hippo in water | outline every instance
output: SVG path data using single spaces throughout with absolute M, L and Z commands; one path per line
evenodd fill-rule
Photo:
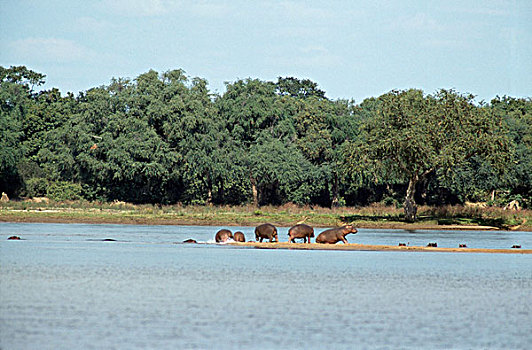
M 255 232 L 255 236 L 257 241 L 262 242 L 264 238 L 268 238 L 270 242 L 278 242 L 278 236 L 276 227 L 274 225 L 267 223 L 260 225 L 256 227 Z
M 290 243 L 295 243 L 295 239 L 297 238 L 299 239 L 303 238 L 304 239 L 304 243 L 307 243 L 307 239 L 308 239 L 308 243 L 311 243 L 311 237 L 314 237 L 314 230 L 311 226 L 304 224 L 297 224 L 289 229 L 288 234 Z
M 238 231 L 234 233 L 233 238 L 235 242 L 245 242 L 245 235 L 240 231 Z
M 358 232 L 354 226 L 350 225 L 346 225 L 336 228 L 328 229 L 322 232 L 318 235 L 316 239 L 316 243 L 320 243 L 335 244 L 341 240 L 346 245 L 348 243 L 345 237 L 347 234 L 354 233 L 354 234 Z
M 233 236 L 231 231 L 226 229 L 222 229 L 218 231 L 215 236 L 215 241 L 218 243 L 220 243 L 228 241 L 229 239 L 233 239 Z

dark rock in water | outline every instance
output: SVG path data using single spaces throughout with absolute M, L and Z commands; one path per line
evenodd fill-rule
M 437 247 L 437 243 L 433 242 L 429 243 L 428 242 L 427 247 Z
M 521 245 L 513 245 L 512 248 L 516 249 L 520 249 L 521 247 Z
M 107 241 L 112 242 L 116 241 L 116 239 L 108 238 L 100 240 L 103 241 Z
M 465 244 L 459 244 L 459 248 L 467 248 L 467 245 Z
M 197 243 L 197 241 L 193 239 L 186 239 L 188 240 L 184 240 L 183 243 L 193 243 L 193 244 Z
M 22 239 L 18 236 L 11 236 L 7 239 L 10 240 L 20 240 Z

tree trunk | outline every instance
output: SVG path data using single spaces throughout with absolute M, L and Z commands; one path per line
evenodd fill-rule
M 338 177 L 336 173 L 334 173 L 333 176 L 332 188 L 331 190 L 332 194 L 332 198 L 331 207 L 334 208 L 339 206 L 338 193 Z
M 404 203 L 405 221 L 409 222 L 413 222 L 416 220 L 417 208 L 414 197 L 416 189 L 416 186 L 419 180 L 417 173 L 410 179 Z
M 252 177 L 254 176 L 250 175 L 250 180 L 252 188 L 253 202 L 254 207 L 258 207 L 258 193 L 256 185 L 256 180 Z
M 207 204 L 208 206 L 212 206 L 212 192 L 211 188 L 208 189 L 207 198 Z
M 208 206 L 212 206 L 212 182 L 210 178 L 208 180 L 207 188 L 208 186 L 207 199 L 207 204 Z

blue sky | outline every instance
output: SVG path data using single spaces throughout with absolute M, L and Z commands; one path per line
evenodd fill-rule
M 134 78 L 152 68 L 160 72 L 180 68 L 192 77 L 197 76 L 207 79 L 211 91 L 223 93 L 225 82 L 249 77 L 275 81 L 278 76 L 292 76 L 314 80 L 332 98 L 354 98 L 358 103 L 367 97 L 378 96 L 393 89 L 418 88 L 430 94 L 441 88 L 452 88 L 477 95 L 477 100 L 489 100 L 497 95 L 532 96 L 532 0 L 438 1 L 418 0 L 392 1 L 239 1 L 102 0 L 90 1 L 59 0 L 53 1 L 0 0 L 0 66 L 22 65 L 47 75 L 45 88 L 57 87 L 64 93 L 68 91 L 78 92 L 109 83 L 112 77 Z

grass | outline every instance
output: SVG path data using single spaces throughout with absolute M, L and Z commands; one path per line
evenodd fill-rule
M 496 207 L 484 208 L 461 206 L 445 206 L 437 207 L 419 206 L 418 211 L 418 222 L 411 224 L 403 221 L 403 209 L 376 204 L 366 207 L 353 207 L 329 208 L 302 206 L 287 204 L 280 206 L 265 206 L 258 208 L 251 206 L 214 206 L 152 205 L 148 204 L 138 205 L 121 202 L 107 203 L 79 201 L 38 203 L 31 201 L 10 201 L 0 204 L 0 221 L 25 222 L 75 222 L 98 223 L 149 224 L 252 226 L 269 221 L 279 226 L 291 226 L 302 221 L 314 227 L 330 227 L 352 222 L 356 227 L 381 228 L 405 228 L 409 229 L 424 228 L 436 229 L 449 227 L 449 225 L 490 226 L 505 229 L 512 229 L 519 225 L 519 229 L 532 231 L 532 210 L 508 211 Z

